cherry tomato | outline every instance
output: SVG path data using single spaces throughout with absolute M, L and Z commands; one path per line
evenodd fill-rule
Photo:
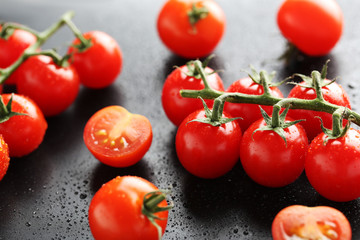
M 215 48 L 221 40 L 225 30 L 226 21 L 224 12 L 216 2 L 212 0 L 168 0 L 162 8 L 158 16 L 157 23 L 157 27 L 158 33 L 163 43 L 172 51 L 176 54 L 183 57 L 193 59 L 203 57 L 209 55 Z M 209 12 L 203 15 L 197 22 L 192 25 L 189 18 L 189 14 L 190 16 L 194 5 L 197 10 L 204 8 Z
M 24 30 L 16 29 L 12 34 L 7 40 L 0 38 L 0 68 L 4 68 L 8 67 L 14 63 L 22 54 L 27 48 L 35 43 L 37 39 L 35 35 Z M 6 84 L 15 84 L 16 80 L 11 76 L 6 80 Z M 2 28 L 0 25 L 0 32 Z
M 261 112 L 259 106 L 255 104 L 237 103 L 232 103 L 226 102 L 224 108 L 224 110 L 229 113 L 233 117 L 242 117 L 238 121 L 241 128 L 244 131 L 255 121 L 262 118 Z M 232 83 L 225 92 L 237 92 L 247 94 L 255 95 L 259 95 L 263 94 L 263 86 L 253 81 L 250 77 L 246 77 L 238 80 Z M 276 97 L 283 98 L 283 95 L 280 90 L 276 87 L 270 87 L 270 91 L 272 95 Z M 268 114 L 272 114 L 272 106 L 268 106 L 260 105 Z
M 328 113 L 324 112 L 312 111 L 308 110 L 296 109 L 289 109 L 288 116 L 294 119 L 305 119 L 306 121 L 299 122 L 304 128 L 308 137 L 309 141 L 322 132 L 320 120 L 314 116 L 320 117 L 323 121 L 324 127 L 331 129 L 332 127 L 332 115 Z M 351 108 L 349 99 L 347 94 L 341 86 L 335 82 L 334 82 L 329 85 L 322 87 L 322 92 L 324 99 L 330 103 Z M 306 88 L 296 85 L 290 92 L 288 96 L 289 98 L 312 99 L 316 99 L 316 93 L 314 89 L 310 88 Z M 325 80 L 325 83 L 330 81 L 329 80 Z M 301 84 L 305 84 L 303 81 Z M 346 123 L 344 120 L 344 124 Z
M 19 94 L 22 94 L 27 96 L 34 100 L 43 112 L 45 116 L 52 116 L 57 115 L 66 110 L 75 100 L 78 94 L 80 83 L 76 70 L 72 66 L 66 67 L 58 67 L 53 61 L 51 57 L 42 55 L 39 55 L 28 58 L 22 65 L 21 64 L 14 74 L 17 80 L 17 90 Z
M 284 0 L 277 13 L 277 24 L 284 37 L 301 51 L 306 54 L 312 56 L 320 56 L 328 54 L 339 40 L 342 34 L 343 24 L 343 16 L 342 11 L 335 0 Z
M 251 179 L 252 179 L 259 184 L 269 187 L 283 187 L 295 181 L 303 171 L 308 144 L 308 140 L 305 131 L 300 125 L 296 124 L 284 129 L 286 141 L 273 131 L 269 130 L 261 130 L 254 132 L 257 129 L 266 126 L 266 123 L 264 119 L 259 119 L 251 125 L 244 133 L 240 146 L 240 159 L 244 169 Z M 292 119 L 286 118 L 286 122 L 292 121 Z
M 90 204 L 89 211 L 89 223 L 92 234 L 96 240 L 103 240 L 121 239 L 128 240 L 145 239 L 147 240 L 158 239 L 158 232 L 156 228 L 142 212 L 144 195 L 150 192 L 156 191 L 159 189 L 148 181 L 142 178 L 133 176 L 124 176 L 122 177 L 117 177 L 103 185 L 95 194 Z M 154 214 L 162 220 L 154 220 L 161 228 L 163 234 L 167 225 L 168 211 L 163 211 Z M 165 200 L 158 205 L 162 207 L 168 206 Z
M 88 121 L 85 127 L 83 136 L 85 144 L 92 154 L 100 161 L 110 166 L 117 167 L 127 167 L 139 162 L 151 146 L 152 138 L 152 128 L 148 119 L 144 116 L 137 114 L 133 114 L 129 112 L 124 108 L 119 106 L 108 106 L 95 113 Z
M 199 109 L 202 109 L 203 107 L 202 101 L 200 99 L 188 98 L 183 98 L 180 94 L 180 90 L 185 89 L 200 90 L 204 88 L 204 84 L 201 78 L 197 78 L 186 75 L 189 71 L 188 67 L 185 65 L 176 69 L 167 77 L 163 86 L 162 95 L 162 105 L 165 112 L 170 121 L 178 127 L 184 119 L 191 113 Z M 211 74 L 207 75 L 207 80 L 211 88 L 216 89 L 214 90 L 224 91 L 223 83 L 220 77 L 216 72 Z M 204 100 L 208 106 L 212 106 L 214 100 Z M 205 69 L 205 73 L 210 73 L 214 71 L 210 68 L 206 67 Z
M 350 128 L 344 137 L 333 140 L 328 140 L 325 144 L 326 135 L 323 133 L 319 134 L 310 144 L 305 163 L 305 171 L 310 183 L 319 194 L 328 199 L 341 202 L 350 201 L 360 197 L 360 188 L 359 184 L 360 178 L 360 131 Z
M 122 68 L 123 59 L 121 50 L 117 42 L 108 34 L 100 31 L 92 31 L 83 34 L 85 39 L 91 39 L 92 46 L 84 51 L 80 51 L 74 47 L 70 47 L 68 52 L 72 55 L 70 62 L 73 64 L 77 71 L 81 82 L 84 86 L 97 89 L 106 87 L 112 84 L 120 73 Z M 72 44 L 75 45 L 81 44 L 79 39 L 75 39 Z
M 291 205 L 281 210 L 274 219 L 272 225 L 272 235 L 274 240 L 304 239 L 351 240 L 352 234 L 350 223 L 343 213 L 334 208 L 326 206 L 309 207 L 300 205 Z
M 236 120 L 219 126 L 214 126 L 204 123 L 193 121 L 195 122 L 189 122 L 195 119 L 202 119 L 206 117 L 204 109 L 201 109 L 192 113 L 186 118 L 184 120 L 179 127 L 176 136 L 176 150 L 178 158 L 185 169 L 192 174 L 201 178 L 216 178 L 225 174 L 231 170 L 239 159 L 239 146 L 242 134 L 242 132 Z M 223 117 L 231 118 L 230 116 L 224 112 Z
M 0 181 L 2 180 L 6 173 L 9 165 L 10 160 L 9 155 L 9 150 L 8 146 L 1 135 L 0 136 Z
M 12 111 L 25 114 L 27 115 L 19 115 L 11 117 L 10 119 L 0 124 L 0 134 L 2 134 L 5 141 L 8 144 L 10 157 L 19 157 L 30 154 L 32 152 L 37 149 L 40 144 L 43 140 L 47 127 L 47 123 L 45 119 L 43 114 L 39 108 L 36 103 L 27 97 L 16 94 L 14 94 L 12 101 Z M 2 97 L 5 104 L 7 104 L 11 98 L 11 94 L 3 94 Z

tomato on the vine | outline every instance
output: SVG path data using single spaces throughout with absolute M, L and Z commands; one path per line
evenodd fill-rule
M 168 0 L 162 8 L 158 16 L 157 23 L 157 27 L 158 33 L 162 41 L 171 51 L 180 56 L 187 58 L 198 58 L 206 56 L 212 52 L 221 40 L 225 30 L 226 21 L 224 12 L 221 8 L 215 1 L 211 0 Z
M 59 114 L 67 109 L 75 100 L 78 94 L 80 83 L 79 78 L 75 69 L 71 65 L 67 67 L 61 67 L 55 64 L 51 57 L 43 55 L 36 56 L 33 56 L 29 58 L 19 66 L 19 68 L 13 73 L 17 80 L 17 90 L 19 94 L 25 95 L 34 100 L 43 112 L 45 116 L 53 116 Z
M 301 205 L 290 205 L 279 212 L 275 217 L 272 224 L 272 236 L 274 240 L 304 239 L 324 239 L 351 240 L 352 234 L 350 223 L 344 214 L 338 210 L 332 207 L 324 206 L 309 207 Z
M 280 30 L 286 39 L 304 53 L 311 56 L 320 56 L 328 54 L 339 40 L 342 34 L 343 26 L 343 15 L 341 9 L 335 0 L 284 0 L 279 9 L 277 15 L 277 23 Z
M 152 142 L 152 127 L 149 120 L 145 116 L 128 112 L 126 109 L 120 106 L 108 106 L 95 113 L 88 121 L 85 127 L 83 137 L 85 144 L 91 153 L 100 161 L 110 166 L 117 167 L 127 167 L 139 162 L 149 149 Z
M 78 72 L 81 83 L 86 87 L 98 89 L 100 88 L 104 88 L 112 84 L 120 73 L 122 68 L 123 59 L 121 50 L 117 42 L 109 34 L 99 31 L 91 31 L 83 34 L 83 37 L 91 42 L 91 46 L 85 50 L 79 49 L 75 46 L 80 46 L 80 41 L 78 38 L 74 40 L 71 47 L 69 48 L 68 53 L 73 55 L 70 59 L 70 63 L 72 63 Z
M 303 171 L 308 144 L 308 140 L 305 131 L 300 125 L 296 124 L 283 129 L 286 142 L 277 132 L 270 130 L 259 130 L 263 127 L 267 125 L 264 119 L 262 118 L 255 122 L 244 132 L 240 146 L 240 158 L 243 168 L 250 178 L 259 184 L 269 187 L 283 187 L 295 181 L 300 176 Z M 285 122 L 292 122 L 291 118 L 285 118 Z
M 171 72 L 165 81 L 162 91 L 162 105 L 164 110 L 166 114 L 169 119 L 174 125 L 179 126 L 184 119 L 190 114 L 195 111 L 204 107 L 200 99 L 189 98 L 185 98 L 180 95 L 180 90 L 184 89 L 199 90 L 204 89 L 204 85 L 203 81 L 199 76 L 198 78 L 194 76 L 192 66 L 183 65 Z M 224 91 L 223 81 L 220 77 L 213 69 L 207 67 L 203 70 L 208 74 L 206 79 L 210 87 L 216 90 L 220 91 Z M 214 100 L 204 100 L 208 106 L 212 106 Z
M 341 202 L 350 201 L 360 197 L 360 188 L 359 184 L 360 178 L 360 131 L 350 128 L 345 135 L 336 139 L 327 139 L 327 136 L 323 133 L 319 134 L 310 144 L 305 163 L 305 171 L 310 183 L 319 194 L 328 199 Z
M 37 39 L 35 35 L 27 31 L 19 29 L 15 29 L 8 39 L 4 39 L 0 38 L 0 68 L 4 68 L 8 67 L 12 64 L 23 54 L 24 50 L 35 43 Z M 6 80 L 6 84 L 16 84 L 16 80 L 11 76 Z M 0 25 L 0 32 L 2 28 Z
M 32 152 L 37 149 L 40 144 L 43 140 L 47 127 L 47 123 L 42 112 L 35 102 L 30 99 L 30 98 L 16 94 L 4 94 L 0 96 L 2 96 L 4 104 L 7 104 L 13 95 L 11 107 L 12 112 L 15 112 L 24 114 L 26 115 L 18 115 L 10 117 L 7 121 L 0 123 L 0 133 L 3 137 L 9 148 L 9 155 L 12 157 L 19 157 L 30 154 Z
M 105 184 L 98 190 L 91 201 L 88 214 L 90 228 L 93 235 L 96 240 L 105 240 L 120 239 L 135 240 L 139 239 L 154 240 L 159 239 L 159 234 L 157 229 L 151 222 L 143 210 L 144 205 L 146 208 L 146 199 L 144 200 L 145 195 L 152 192 L 158 191 L 158 188 L 150 182 L 142 178 L 133 176 L 126 176 L 120 177 L 118 176 Z M 163 235 L 167 224 L 168 211 L 162 211 L 153 213 L 158 219 L 153 219 L 161 228 L 161 232 Z M 157 206 L 149 206 L 153 208 L 159 207 L 164 208 L 168 206 L 166 200 L 162 200 Z
M 185 169 L 192 174 L 201 178 L 216 178 L 225 174 L 231 170 L 237 162 L 239 158 L 239 147 L 242 135 L 241 129 L 236 121 L 232 121 L 218 126 L 213 126 L 209 124 L 195 121 L 192 120 L 206 118 L 205 110 L 203 108 L 192 113 L 187 117 L 184 120 L 179 127 L 176 136 L 176 150 L 178 158 Z M 225 118 L 230 118 L 231 116 L 224 112 L 222 116 Z
M 0 181 L 2 180 L 6 173 L 9 166 L 10 159 L 9 154 L 9 150 L 8 146 L 4 140 L 3 136 L 1 134 L 0 136 Z

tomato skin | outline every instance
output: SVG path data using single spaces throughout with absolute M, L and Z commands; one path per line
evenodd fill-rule
M 188 122 L 192 120 L 205 118 L 205 113 L 203 109 L 190 114 L 180 125 L 177 132 L 175 145 L 178 158 L 185 169 L 192 174 L 198 177 L 208 179 L 220 177 L 231 170 L 239 159 L 239 152 L 238 150 L 242 134 L 241 130 L 237 122 L 233 121 L 219 126 L 212 126 L 208 124 L 197 122 Z M 223 113 L 223 117 L 231 117 L 227 114 Z
M 69 47 L 68 53 L 73 54 L 70 61 L 76 69 L 79 75 L 81 83 L 88 88 L 96 88 L 94 89 L 104 88 L 112 84 L 120 73 L 122 69 L 123 59 L 122 52 L 117 42 L 108 34 L 100 31 L 91 31 L 83 34 L 85 39 L 91 39 L 92 45 L 91 47 L 82 52 L 73 47 Z M 72 44 L 75 45 L 81 44 L 79 39 L 75 39 Z
M 342 11 L 335 0 L 284 0 L 277 13 L 277 24 L 284 37 L 301 51 L 310 56 L 319 56 L 326 55 L 334 47 L 341 37 L 343 28 L 343 16 Z
M 198 99 L 190 98 L 185 98 L 180 95 L 180 90 L 184 89 L 199 90 L 204 89 L 204 84 L 202 80 L 194 77 L 187 76 L 184 72 L 189 72 L 188 67 L 185 65 L 172 71 L 166 79 L 163 86 L 162 95 L 162 105 L 164 110 L 166 114 L 169 119 L 174 125 L 179 126 L 184 119 L 190 114 L 195 111 L 203 108 L 202 100 Z M 207 80 L 210 87 L 216 90 L 220 91 L 224 91 L 223 81 L 217 73 L 212 73 L 214 74 L 207 75 Z M 208 106 L 213 106 L 213 100 L 204 100 Z M 213 72 L 213 69 L 206 67 L 205 69 L 205 73 L 209 73 Z
M 133 114 L 129 112 L 124 108 L 119 106 L 108 106 L 95 113 L 88 121 L 84 129 L 83 137 L 85 144 L 89 150 L 98 160 L 107 165 L 115 167 L 127 167 L 133 165 L 142 159 L 151 146 L 153 134 L 150 122 L 146 117 L 138 114 Z M 114 141 L 113 145 L 111 145 L 111 141 Z
M 324 144 L 325 134 L 323 133 L 319 134 L 310 144 L 305 164 L 305 171 L 309 181 L 316 191 L 321 195 L 329 200 L 341 202 L 351 201 L 360 197 L 360 188 L 359 184 L 360 178 L 360 131 L 350 128 L 344 137 L 333 140 L 328 140 L 326 144 Z
M 0 68 L 4 68 L 8 67 L 14 63 L 22 54 L 27 48 L 35 43 L 37 39 L 35 35 L 24 30 L 16 29 L 13 33 L 7 40 L 0 38 Z M 6 84 L 16 84 L 16 79 L 11 76 L 6 80 Z M 0 25 L 0 32 L 2 28 Z
M 10 159 L 9 154 L 9 150 L 8 146 L 4 140 L 3 136 L 1 134 L 0 136 L 0 181 L 2 180 L 6 173 L 9 166 Z
M 304 128 L 310 141 L 322 132 L 320 120 L 314 116 L 320 117 L 323 122 L 325 128 L 332 129 L 332 115 L 328 113 L 324 112 L 320 112 L 308 110 L 296 109 L 289 109 L 288 116 L 294 119 L 305 119 L 306 121 L 299 122 Z M 351 108 L 350 101 L 347 94 L 341 86 L 334 82 L 332 84 L 322 87 L 322 93 L 325 100 L 331 103 L 349 108 Z M 306 99 L 311 100 L 316 98 L 316 93 L 314 89 L 301 87 L 297 85 L 290 92 L 288 96 L 290 98 L 295 98 Z M 325 80 L 325 82 L 329 82 L 329 80 Z M 299 84 L 305 84 L 304 82 Z M 346 121 L 343 122 L 346 124 Z
M 17 112 L 26 114 L 28 115 L 20 115 L 11 117 L 7 122 L 0 123 L 0 134 L 2 134 L 5 141 L 8 144 L 10 157 L 21 157 L 29 154 L 35 150 L 40 145 L 43 140 L 47 127 L 47 123 L 42 112 L 41 111 L 34 101 L 27 97 L 16 94 L 13 95 L 12 110 L 13 112 Z M 12 94 L 3 94 L 2 96 L 5 104 L 7 104 Z
M 220 41 L 225 31 L 226 20 L 224 12 L 216 2 L 212 0 L 168 0 L 162 8 L 158 16 L 157 23 L 157 28 L 159 36 L 163 43 L 172 51 L 176 54 L 182 57 L 192 59 L 203 57 L 208 55 L 213 51 Z M 189 21 L 187 13 L 190 11 L 194 2 L 197 7 L 206 7 L 209 12 L 206 18 L 199 20 L 195 25 L 196 30 L 193 29 Z
M 28 58 L 17 70 L 14 74 L 17 80 L 17 90 L 19 94 L 25 95 L 34 100 L 43 112 L 45 116 L 54 116 L 59 114 L 66 110 L 74 101 L 78 95 L 80 83 L 76 70 L 72 66 L 66 67 L 58 67 L 53 61 L 51 57 L 42 55 L 39 55 Z
M 308 140 L 305 131 L 300 125 L 296 124 L 284 129 L 287 143 L 276 133 L 273 131 L 261 131 L 253 132 L 258 128 L 266 126 L 265 119 L 260 119 L 255 122 L 244 132 L 240 146 L 240 159 L 244 169 L 251 179 L 264 186 L 271 187 L 283 187 L 295 181 L 301 174 L 304 168 L 305 160 L 308 144 Z M 292 121 L 292 119 L 286 118 L 286 121 Z
M 326 206 L 309 207 L 300 205 L 291 205 L 281 210 L 274 219 L 272 225 L 272 236 L 274 240 L 303 239 L 316 239 L 351 240 L 352 234 L 350 223 L 343 213 L 334 208 Z
M 96 240 L 103 240 L 121 239 L 128 240 L 138 240 L 142 239 L 147 240 L 158 239 L 158 231 L 141 211 L 144 195 L 150 192 L 156 191 L 159 189 L 148 181 L 142 178 L 133 176 L 127 176 L 119 177 L 119 176 L 104 184 L 96 193 L 91 201 L 89 209 L 89 223 L 92 234 Z M 168 211 L 165 211 L 154 214 L 157 216 L 165 220 L 154 220 L 161 226 L 163 234 L 167 225 Z M 165 200 L 158 205 L 162 207 L 168 206 Z
M 254 122 L 262 117 L 259 105 L 254 104 L 238 103 L 234 103 L 226 102 L 224 108 L 225 111 L 229 113 L 233 117 L 242 117 L 238 121 L 241 128 L 244 131 Z M 253 95 L 259 95 L 263 94 L 264 90 L 263 91 L 263 86 L 253 81 L 249 76 L 245 78 L 241 78 L 234 82 L 227 88 L 226 92 L 236 92 Z M 270 87 L 270 93 L 276 97 L 283 98 L 282 92 L 276 87 Z M 269 115 L 272 113 L 272 106 L 260 105 Z

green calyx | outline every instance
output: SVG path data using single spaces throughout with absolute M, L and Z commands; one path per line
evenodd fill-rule
M 12 111 L 12 107 L 13 93 L 10 99 L 6 105 L 5 104 L 3 101 L 3 99 L 1 95 L 0 98 L 0 123 L 6 122 L 8 120 L 12 117 L 14 116 L 21 115 L 27 115 L 23 113 L 14 112 Z
M 145 195 L 143 199 L 142 212 L 148 219 L 156 228 L 158 232 L 158 239 L 161 239 L 162 233 L 162 229 L 156 222 L 156 220 L 166 220 L 155 215 L 155 214 L 159 212 L 167 211 L 173 207 L 173 203 L 165 207 L 161 207 L 158 205 L 166 199 L 167 194 L 169 194 L 169 191 L 161 190 L 150 192 L 146 194 Z
M 198 7 L 197 8 L 196 3 L 193 3 L 191 10 L 189 10 L 187 14 L 188 16 L 189 21 L 192 27 L 194 33 L 196 33 L 197 32 L 196 27 L 197 22 L 207 17 L 209 13 L 208 9 L 204 6 L 202 7 Z
M 187 71 L 183 71 L 184 74 L 190 77 L 193 77 L 197 79 L 202 79 L 200 67 L 203 71 L 208 66 L 209 62 L 213 59 L 215 55 L 213 54 L 209 56 L 202 62 L 199 60 L 193 60 L 189 61 L 186 63 Z M 207 76 L 215 73 L 219 71 L 214 71 L 207 73 L 204 71 L 205 76 Z M 196 62 L 198 62 L 199 63 L 197 67 L 195 63 Z M 178 68 L 180 67 L 176 66 L 174 67 Z

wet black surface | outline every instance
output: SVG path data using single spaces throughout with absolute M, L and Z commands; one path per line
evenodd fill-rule
M 137 175 L 145 178 L 161 188 L 173 187 L 173 193 L 170 198 L 176 206 L 170 212 L 168 224 L 164 239 L 271 239 L 271 222 L 278 211 L 291 204 L 300 204 L 312 206 L 321 205 L 332 206 L 342 211 L 350 221 L 355 239 L 360 239 L 360 228 L 359 200 L 343 203 L 337 203 L 326 200 L 313 190 L 304 174 L 294 183 L 284 188 L 272 189 L 259 186 L 247 177 L 240 164 L 225 176 L 214 180 L 205 180 L 194 177 L 183 169 L 176 156 L 174 142 L 176 127 L 166 118 L 161 105 L 162 84 L 174 65 L 182 65 L 187 61 L 174 55 L 161 44 L 156 31 L 156 18 L 163 1 L 159 0 L 146 1 L 114 0 L 99 1 L 71 0 L 54 1 L 42 0 L 27 1 L 23 0 L 2 0 L 0 11 L 0 20 L 18 22 L 42 31 L 68 10 L 74 10 L 76 14 L 73 20 L 82 31 L 99 30 L 107 32 L 117 40 L 123 51 L 124 62 L 123 71 L 114 84 L 106 89 L 94 90 L 82 88 L 76 102 L 65 112 L 58 116 L 47 119 L 49 126 L 44 141 L 36 151 L 25 157 L 11 159 L 10 167 L 6 176 L 0 183 L 0 239 L 92 239 L 87 220 L 87 210 L 92 197 L 102 184 L 119 175 Z M 304 58 L 287 67 L 282 62 L 275 60 L 285 50 L 285 42 L 276 26 L 275 17 L 280 1 L 256 0 L 250 1 L 218 0 L 227 17 L 227 27 L 225 36 L 215 51 L 216 57 L 210 66 L 224 71 L 220 73 L 226 87 L 245 74 L 241 69 L 248 69 L 249 64 L 268 71 L 277 70 L 277 79 L 281 80 L 295 72 L 309 74 L 313 69 L 320 70 L 326 59 L 331 59 L 329 66 L 329 78 L 340 76 L 338 81 L 347 91 L 354 109 L 359 110 L 359 89 L 360 62 L 358 42 L 360 38 L 358 10 L 350 1 L 339 1 L 344 13 L 345 27 L 342 39 L 329 55 L 321 58 Z M 152 146 L 143 159 L 132 167 L 121 169 L 112 168 L 99 163 L 87 150 L 82 139 L 83 128 L 89 117 L 99 109 L 112 104 L 122 105 L 131 112 L 145 115 L 152 123 L 154 135 Z M 60 51 L 66 51 L 66 47 L 73 39 L 70 31 L 64 27 L 43 48 L 57 47 Z M 286 96 L 289 89 L 285 86 L 281 88 Z

